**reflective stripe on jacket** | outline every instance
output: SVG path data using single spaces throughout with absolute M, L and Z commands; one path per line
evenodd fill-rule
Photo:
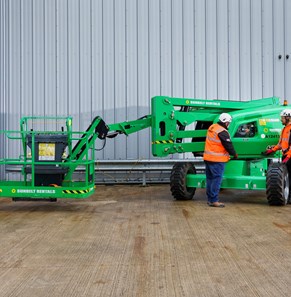
M 218 124 L 214 124 L 209 127 L 206 138 L 204 154 L 203 153 L 203 158 L 205 161 L 220 162 L 228 162 L 230 158 L 229 154 L 226 150 L 222 144 L 220 138 L 219 140 L 218 134 L 223 131 L 227 131 L 226 129 Z
M 287 155 L 290 157 L 291 157 L 290 144 L 290 136 L 291 124 L 289 124 L 283 128 L 281 134 L 278 144 L 272 149 L 273 151 L 282 150 L 283 154 L 283 155 Z

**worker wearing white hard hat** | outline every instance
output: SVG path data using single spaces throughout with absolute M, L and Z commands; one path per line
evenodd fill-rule
M 286 109 L 282 110 L 280 114 L 282 125 L 283 123 L 284 127 L 281 132 L 280 138 L 278 144 L 273 147 L 274 148 L 267 149 L 264 153 L 265 155 L 269 155 L 279 150 L 283 151 L 282 152 L 282 163 L 286 164 L 289 173 L 289 177 L 291 177 L 291 109 Z
M 225 205 L 219 201 L 219 197 L 218 196 L 220 189 L 222 181 L 225 165 L 230 159 L 230 155 L 234 156 L 236 160 L 238 156 L 234 148 L 228 131 L 227 130 L 232 120 L 231 114 L 226 113 L 222 113 L 219 117 L 219 119 L 217 123 L 211 125 L 208 130 L 207 133 L 203 158 L 205 163 L 206 171 L 206 193 L 208 201 L 208 206 L 219 207 L 224 207 Z

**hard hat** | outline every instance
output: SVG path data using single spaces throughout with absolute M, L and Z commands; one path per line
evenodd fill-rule
M 232 121 L 232 118 L 230 114 L 226 113 L 222 113 L 219 117 L 219 121 L 223 123 L 230 122 Z
M 291 117 L 291 109 L 285 109 L 281 111 L 280 116 L 287 117 Z

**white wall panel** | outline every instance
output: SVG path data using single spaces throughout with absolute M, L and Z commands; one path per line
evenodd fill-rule
M 274 53 L 274 49 L 273 42 L 274 44 L 273 31 L 273 9 L 272 0 L 264 0 L 262 3 L 262 59 L 263 89 L 263 97 L 267 97 L 271 94 L 274 94 L 274 60 L 275 58 Z
M 172 82 L 172 10 L 171 1 L 165 0 L 160 0 L 161 4 L 160 5 L 161 14 L 160 15 L 160 26 L 161 34 L 160 32 L 161 54 L 160 52 L 161 58 L 161 63 L 160 67 L 161 75 L 161 94 L 168 96 L 172 96 L 173 91 L 172 90 L 173 87 Z
M 285 98 L 284 76 L 285 62 L 285 58 L 284 50 L 285 52 L 284 43 L 284 22 L 283 24 L 284 16 L 284 0 L 277 0 L 273 2 L 273 35 L 274 57 L 274 92 L 275 96 L 277 96 L 281 98 Z
M 25 5 L 21 5 L 21 42 L 19 46 L 21 49 L 21 65 L 19 71 L 21 74 L 21 86 L 22 92 L 21 96 L 22 102 L 22 115 L 27 116 L 32 115 L 33 109 L 33 85 L 34 81 L 33 76 L 33 38 L 32 33 L 33 23 L 32 10 L 33 4 L 32 0 L 27 0 Z M 55 100 L 55 96 L 56 88 L 53 89 L 54 94 L 51 100 Z M 53 58 L 55 65 L 55 55 Z M 55 41 L 52 45 L 55 46 Z M 55 78 L 55 71 L 53 75 Z M 14 35 L 14 33 L 10 35 Z
M 172 33 L 171 40 L 172 56 L 171 61 L 172 59 L 172 71 L 171 69 L 172 75 L 171 80 L 172 96 L 179 97 L 183 96 L 183 38 L 183 18 L 182 1 L 176 0 L 172 0 Z
M 160 10 L 161 5 L 160 1 L 153 0 L 149 0 L 149 95 L 154 96 L 153 94 L 157 95 L 161 95 L 161 8 Z M 148 98 L 148 102 L 150 102 L 150 98 Z
M 217 0 L 207 0 L 206 3 L 206 98 L 211 99 L 217 99 L 217 10 L 216 6 Z
M 104 90 L 103 85 L 103 0 L 97 0 L 92 2 L 92 14 L 91 12 L 92 20 L 91 19 L 92 27 L 92 108 L 93 112 L 97 115 L 103 116 L 104 112 L 103 101 L 104 96 L 103 95 Z
M 194 0 L 182 0 L 183 14 L 182 18 L 183 24 L 183 28 L 182 32 L 183 40 L 183 53 L 182 57 L 183 61 L 183 77 L 182 75 L 183 81 L 182 80 L 183 87 L 183 92 L 182 97 L 194 98 L 195 97 L 194 93 L 195 69 L 194 56 L 195 58 L 194 34 Z
M 262 55 L 263 51 L 262 46 L 263 43 L 258 41 L 262 40 L 262 1 L 250 1 L 251 9 L 251 16 L 250 23 L 251 21 L 250 44 L 251 48 L 250 55 L 250 67 L 251 67 L 250 71 L 251 79 L 250 94 L 250 98 L 263 98 L 262 90 L 263 92 L 263 80 L 262 63 L 263 59 Z
M 285 58 L 285 79 L 284 83 L 285 89 L 285 98 L 289 99 L 289 103 L 291 103 L 291 85 L 290 81 L 291 75 L 291 37 L 290 39 L 291 33 L 291 20 L 290 16 L 291 6 L 291 1 L 285 1 L 284 6 L 284 20 L 285 28 L 284 26 L 285 42 L 285 52 L 284 50 Z
M 80 83 L 80 0 L 69 0 L 67 21 L 65 27 L 57 27 L 58 37 L 62 31 L 65 35 L 66 30 L 67 32 L 66 37 L 62 44 L 57 43 L 57 55 L 58 59 L 61 59 L 63 50 L 67 45 L 68 49 L 66 60 L 62 62 L 64 63 L 57 73 L 59 77 L 58 81 L 61 82 L 61 77 L 63 77 L 62 69 L 67 69 L 67 81 L 65 81 L 66 76 L 62 79 L 64 84 L 68 84 L 66 90 L 61 83 L 58 83 L 58 93 L 57 100 L 61 110 L 60 113 L 67 111 L 73 118 L 73 125 L 75 130 L 80 130 L 80 105 L 84 103 L 80 101 L 81 84 Z M 58 24 L 61 24 L 61 19 L 62 15 L 58 13 Z M 89 101 L 89 98 L 85 99 Z M 64 31 L 60 30 L 64 29 Z
M 203 0 L 196 0 L 195 3 L 194 23 L 195 41 L 195 84 L 194 82 L 195 89 L 194 93 L 196 98 L 206 98 L 206 16 L 205 12 L 206 6 L 206 2 Z
M 3 0 L 0 0 L 0 52 L 0 70 L 1 68 L 0 75 L 0 106 L 0 115 L 1 113 L 0 122 L 0 130 L 4 129 L 4 120 L 5 100 L 6 95 L 5 92 L 5 82 L 6 80 L 4 79 L 6 75 L 5 55 L 5 46 L 6 44 L 5 39 L 6 33 L 5 35 L 6 29 L 5 27 L 6 23 L 6 17 L 5 8 Z M 0 157 L 4 158 L 3 157 L 3 155 L 2 146 L 0 146 Z
M 3 0 L 0 0 L 0 128 L 1 130 L 5 129 L 6 125 L 5 124 L 7 120 L 6 101 L 7 95 L 6 97 L 7 83 L 7 68 L 6 53 L 8 44 L 7 39 L 7 27 L 6 29 L 7 23 L 6 19 L 7 17 L 7 9 L 5 4 Z M 7 146 L 4 143 L 4 137 L 3 133 L 0 137 L 0 158 L 5 158 L 7 150 Z M 1 166 L 0 171 L 0 175 L 3 176 L 4 174 L 5 168 L 1 168 L 4 166 Z
M 290 76 L 291 72 L 291 58 L 287 59 L 286 55 L 291 55 L 291 31 L 290 27 L 291 1 L 286 0 L 107 0 L 0 0 L 0 103 L 2 128 L 18 129 L 20 117 L 24 115 L 73 115 L 74 130 L 85 130 L 95 116 L 100 115 L 109 124 L 135 119 L 150 112 L 150 98 L 157 95 L 214 99 L 248 100 L 276 95 L 291 100 Z M 150 158 L 150 129 L 126 137 L 122 135 L 114 139 L 108 139 L 106 149 L 96 154 L 98 159 L 113 159 Z M 102 143 L 96 143 L 100 148 Z
M 127 107 L 127 111 L 125 119 L 126 120 L 136 119 L 138 116 L 138 97 L 137 99 L 138 91 L 137 86 L 138 67 L 137 63 L 138 59 L 138 35 L 137 12 L 137 1 L 133 0 L 127 0 L 126 3 L 126 62 L 126 80 Z M 126 157 L 129 159 L 133 159 L 138 153 L 138 136 L 135 132 L 127 141 L 126 150 Z
M 72 1 L 69 7 L 66 0 L 61 0 L 56 3 L 55 17 L 56 21 L 55 31 L 56 37 L 56 104 L 57 108 L 56 115 L 62 115 L 71 114 L 74 116 L 74 120 L 78 123 L 77 112 L 72 108 L 73 105 L 70 99 L 70 92 L 76 96 L 80 95 L 78 89 L 80 84 L 78 79 L 74 80 L 75 76 L 79 77 L 79 68 L 75 69 L 76 65 L 79 66 L 79 57 L 78 53 L 79 43 L 79 15 L 77 12 L 79 8 L 77 2 L 78 1 Z M 76 90 L 70 90 L 70 86 L 75 86 Z M 72 57 L 72 52 L 76 55 Z M 74 83 L 70 82 L 74 81 Z
M 45 66 L 45 44 L 44 40 L 45 32 L 44 22 L 45 18 L 44 5 L 44 0 L 40 0 L 36 1 L 33 1 L 32 12 L 33 23 L 32 30 L 32 36 L 33 42 L 32 51 L 33 53 L 32 58 L 33 68 L 32 66 L 33 80 L 33 90 L 32 88 L 33 96 L 33 106 L 32 115 L 39 115 L 43 116 L 45 113 L 44 105 L 45 99 L 45 78 L 44 74 Z
M 239 4 L 239 0 L 233 0 L 228 2 L 228 13 L 229 33 L 228 31 L 229 37 L 229 59 L 228 63 L 229 75 L 228 85 L 229 89 L 229 97 L 233 100 L 241 100 L 240 93 L 240 35 L 240 21 Z
M 91 15 L 91 0 L 82 0 L 80 3 L 80 99 L 80 108 L 79 112 L 80 120 L 80 127 L 81 131 L 86 130 L 92 120 L 92 98 L 91 94 L 92 76 L 91 60 L 92 56 L 91 49 L 92 42 L 91 37 L 92 30 L 91 23 L 92 16 Z M 113 58 L 111 58 L 111 65 L 115 64 Z M 113 66 L 111 66 L 110 71 L 114 72 Z M 110 85 L 109 88 L 114 89 L 114 85 Z M 110 3 L 110 1 L 106 1 L 106 3 Z
M 240 59 L 239 64 L 240 74 L 240 98 L 242 101 L 251 100 L 251 7 L 250 0 L 240 1 L 239 12 L 239 34 L 240 38 L 239 43 L 239 48 L 240 52 L 239 53 Z
M 217 97 L 220 99 L 225 99 L 229 98 L 229 85 L 228 83 L 229 79 L 228 62 L 229 45 L 228 24 L 228 0 L 219 0 L 217 7 L 217 60 L 218 58 L 217 67 Z
M 126 68 L 126 32 L 125 3 L 126 0 L 121 0 L 119 1 L 114 1 L 114 33 L 114 47 L 115 45 L 114 51 L 115 67 L 114 72 L 115 92 L 114 96 L 115 110 L 115 115 L 114 122 L 118 123 L 124 121 L 126 116 L 127 96 L 126 89 L 127 91 Z M 125 149 L 127 140 L 126 136 L 119 136 L 121 137 L 117 137 L 113 140 L 109 139 L 107 141 L 108 145 L 113 146 L 114 142 L 115 153 L 114 151 L 114 159 L 126 159 L 126 151 Z
M 137 49 L 138 56 L 137 57 L 137 92 L 138 108 L 137 113 L 139 118 L 150 113 L 150 105 L 149 82 L 149 6 L 148 1 L 137 1 L 137 16 L 138 20 L 137 35 L 138 48 Z M 148 146 L 143 145 L 144 142 L 151 143 L 150 133 L 149 129 L 138 132 L 138 151 L 141 159 L 146 159 L 150 158 L 150 152 Z
M 19 44 L 21 44 L 21 32 L 20 27 L 21 21 L 21 17 L 20 1 L 14 1 L 12 2 L 6 2 L 7 27 L 8 30 L 13 32 L 16 34 L 7 34 L 7 38 L 6 41 L 8 45 L 5 58 L 7 65 L 7 69 L 5 78 L 7 79 L 7 90 L 6 94 L 7 98 L 6 102 L 7 124 L 9 124 L 9 129 L 14 130 L 19 129 L 19 122 L 21 115 L 21 80 L 21 57 Z M 9 141 L 10 142 L 5 141 L 6 148 L 6 152 L 17 154 L 19 155 L 20 147 Z M 16 17 L 12 16 L 16 15 Z
M 19 121 L 21 114 L 21 76 L 21 72 L 20 67 L 21 63 L 20 48 L 19 46 L 21 38 L 20 23 L 21 18 L 20 17 L 20 0 L 9 2 L 8 10 L 9 12 L 9 21 L 8 25 L 10 30 L 15 33 L 9 35 L 8 52 L 7 51 L 8 57 L 8 85 L 9 83 L 8 96 L 12 99 L 7 101 L 7 109 L 9 117 L 9 123 L 12 130 L 19 128 Z M 15 15 L 17 17 L 11 17 Z
M 56 2 L 51 3 L 51 1 L 45 1 L 44 4 L 44 45 L 44 111 L 45 115 L 52 116 L 56 116 L 58 111 L 57 110 L 57 85 L 56 72 L 57 68 L 56 57 L 56 42 L 55 42 L 57 38 L 56 33 Z M 64 7 L 62 14 L 63 15 L 62 20 L 67 21 L 67 7 Z M 67 40 L 66 35 L 61 38 L 62 42 L 66 42 L 65 52 L 67 53 Z M 62 81 L 61 85 L 64 84 L 64 86 L 67 90 L 67 74 L 66 79 Z M 63 102 L 67 103 L 67 96 L 63 98 Z M 63 28 L 67 28 L 66 22 L 62 24 Z M 67 59 L 60 59 L 63 63 L 67 62 Z

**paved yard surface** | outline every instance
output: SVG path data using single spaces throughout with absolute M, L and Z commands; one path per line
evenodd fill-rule
M 246 297 L 256 296 L 269 297 L 290 296 L 291 288 L 291 205 L 283 207 L 269 207 L 263 192 L 237 191 L 226 190 L 221 193 L 221 200 L 227 204 L 224 209 L 212 208 L 207 206 L 203 190 L 197 190 L 194 201 L 173 201 L 168 185 L 159 185 L 143 187 L 137 186 L 98 186 L 94 195 L 86 200 L 59 200 L 55 203 L 51 202 L 13 202 L 9 199 L 0 199 L 0 296 L 42 297 L 69 296 L 119 297 L 120 296 L 145 297 L 198 296 Z

